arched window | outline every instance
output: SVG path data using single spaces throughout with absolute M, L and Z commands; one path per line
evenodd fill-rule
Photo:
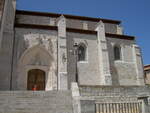
M 86 59 L 86 46 L 83 44 L 79 44 L 78 49 L 78 61 L 85 61 Z
M 121 60 L 121 47 L 119 46 L 114 46 L 114 59 L 117 60 Z

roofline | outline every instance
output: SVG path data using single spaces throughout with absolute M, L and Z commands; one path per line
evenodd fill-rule
M 28 24 L 20 24 L 16 23 L 15 26 L 15 27 L 22 28 L 26 28 L 41 29 L 54 30 L 58 30 L 58 27 L 57 26 L 43 25 Z M 133 40 L 136 38 L 134 36 L 122 35 L 117 34 L 105 33 L 106 37 L 116 38 L 129 40 Z M 87 30 L 79 29 L 71 28 L 67 28 L 65 29 L 69 32 L 81 33 L 86 34 L 90 34 L 97 35 L 97 31 Z
M 110 33 L 106 33 L 106 37 L 116 38 L 129 40 L 135 40 L 135 37 L 133 36 L 126 35 L 114 34 Z
M 122 21 L 108 19 L 98 18 L 91 17 L 81 16 L 71 15 L 65 14 L 51 13 L 44 12 L 30 11 L 20 10 L 16 10 L 16 14 L 30 15 L 41 16 L 46 16 L 50 17 L 48 16 L 55 17 L 60 17 L 61 15 L 65 15 L 63 16 L 69 19 L 75 19 L 89 21 L 99 22 L 101 20 L 105 23 L 120 24 L 121 22 Z
M 148 64 L 143 67 L 150 67 L 150 64 Z
M 144 72 L 146 70 L 150 70 L 150 64 L 144 66 Z
M 22 28 L 26 28 L 30 29 L 28 28 L 36 29 L 40 29 L 53 30 L 58 30 L 58 27 L 56 26 L 43 25 L 29 24 L 21 24 L 15 23 L 15 27 Z

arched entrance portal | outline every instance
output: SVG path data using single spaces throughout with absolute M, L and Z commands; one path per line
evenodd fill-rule
M 45 90 L 45 72 L 39 69 L 33 69 L 31 70 L 28 71 L 27 88 L 29 90 Z

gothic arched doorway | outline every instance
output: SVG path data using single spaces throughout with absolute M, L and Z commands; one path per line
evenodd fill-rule
M 27 88 L 29 90 L 45 90 L 45 72 L 39 69 L 33 69 L 31 70 L 28 71 Z

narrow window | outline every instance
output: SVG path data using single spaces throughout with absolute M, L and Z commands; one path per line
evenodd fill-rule
M 78 48 L 78 61 L 85 61 L 86 57 L 86 46 L 84 44 L 80 44 Z
M 114 59 L 117 60 L 121 60 L 121 48 L 118 46 L 114 46 Z

